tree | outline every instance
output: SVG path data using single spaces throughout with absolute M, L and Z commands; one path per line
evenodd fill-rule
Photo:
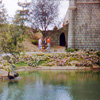
M 58 15 L 58 6 L 59 2 L 51 0 L 52 1 L 48 0 L 36 0 L 38 1 L 34 1 L 31 3 L 30 10 L 30 20 L 32 28 L 40 28 L 46 32 L 46 31 L 49 26 L 54 24 L 54 22 Z
M 18 4 L 21 8 L 22 6 L 22 10 L 17 10 L 16 13 L 15 18 L 13 22 L 15 23 L 13 24 L 20 25 L 22 30 L 23 30 L 23 35 L 25 32 L 25 28 L 24 30 L 25 22 L 28 23 L 29 20 L 28 19 L 29 13 L 28 6 L 31 4 L 27 2 L 22 3 L 24 2 L 18 2 Z
M 18 28 L 18 26 L 11 24 L 13 25 L 4 24 L 6 25 L 3 25 L 0 31 L 0 44 L 3 50 L 3 52 L 8 53 L 10 53 L 15 56 L 15 54 L 16 54 L 20 53 L 23 49 L 23 47 L 21 43 L 23 40 L 22 39 L 22 35 L 20 34 L 21 32 L 20 28 Z
M 0 25 L 3 25 L 7 20 L 7 14 L 6 9 L 5 9 L 3 4 L 2 3 L 1 1 L 0 3 Z

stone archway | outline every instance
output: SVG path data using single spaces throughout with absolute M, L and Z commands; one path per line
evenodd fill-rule
M 65 46 L 66 45 L 65 42 L 65 34 L 63 32 L 60 36 L 60 46 Z

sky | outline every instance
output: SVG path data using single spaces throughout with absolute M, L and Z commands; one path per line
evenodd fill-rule
M 2 2 L 7 10 L 9 16 L 12 17 L 13 17 L 17 9 L 22 9 L 18 6 L 17 2 L 18 4 L 18 0 L 8 0 L 2 0 Z M 68 8 L 69 4 L 68 0 L 60 0 L 60 4 L 61 2 L 59 9 L 59 18 L 63 18 L 62 19 L 64 18 Z M 20 1 L 22 2 L 26 0 L 19 0 Z M 27 0 L 27 1 L 28 1 L 29 0 Z

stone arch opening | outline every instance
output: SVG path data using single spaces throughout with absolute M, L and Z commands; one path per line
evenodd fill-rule
M 65 34 L 63 32 L 60 36 L 60 46 L 65 46 L 66 45 L 65 42 Z

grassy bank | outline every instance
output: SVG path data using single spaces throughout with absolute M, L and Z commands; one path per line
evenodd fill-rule
M 57 66 L 55 67 L 68 66 L 84 67 L 93 67 L 95 66 L 100 67 L 100 51 L 83 51 L 79 50 L 79 51 L 70 52 L 62 53 L 37 53 L 25 54 L 25 51 L 23 54 L 19 55 L 16 56 L 16 60 L 13 56 L 5 56 L 0 58 L 0 64 L 1 64 L 0 68 L 3 69 L 7 70 L 10 69 L 11 65 L 15 65 L 16 70 L 18 68 L 28 67 L 27 68 L 42 66 L 46 67 L 50 67 Z

